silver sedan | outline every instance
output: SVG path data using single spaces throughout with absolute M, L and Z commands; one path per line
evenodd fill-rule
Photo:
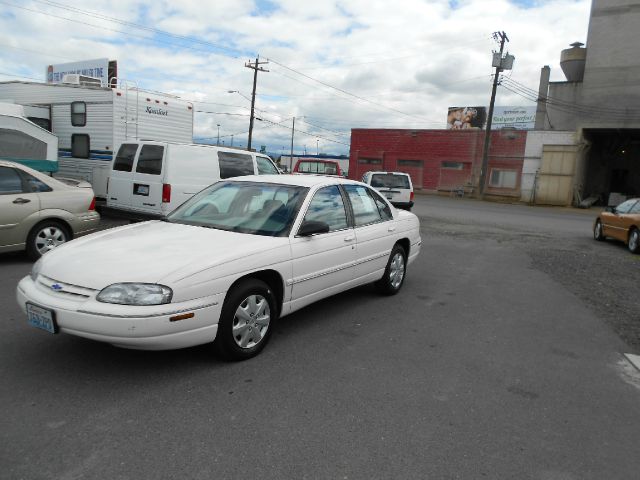
M 36 259 L 55 247 L 64 243 L 79 235 L 95 230 L 99 222 L 100 216 L 95 210 L 94 192 L 85 181 L 86 188 L 82 188 L 82 183 L 77 186 L 64 183 L 18 163 L 0 160 L 0 252 L 26 250 L 31 258 Z

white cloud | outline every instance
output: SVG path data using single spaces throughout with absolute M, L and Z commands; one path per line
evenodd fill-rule
M 304 2 L 288 0 L 270 2 L 243 0 L 161 2 L 116 0 L 90 6 L 78 0 L 56 0 L 71 8 L 59 9 L 46 2 L 33 0 L 0 7 L 0 72 L 43 79 L 46 64 L 102 57 L 118 59 L 120 74 L 136 81 L 143 87 L 211 103 L 197 105 L 198 110 L 238 114 L 232 115 L 198 113 L 194 130 L 197 136 L 217 137 L 217 123 L 226 144 L 232 135 L 248 131 L 249 101 L 237 94 L 228 94 L 228 89 L 250 96 L 253 72 L 243 66 L 256 52 L 324 82 L 389 108 L 379 107 L 338 92 L 273 63 L 266 66 L 270 73 L 259 73 L 257 107 L 265 120 L 291 125 L 290 116 L 306 116 L 306 122 L 348 134 L 351 127 L 442 128 L 448 105 L 487 105 L 490 92 L 491 50 L 498 47 L 490 37 L 493 30 L 504 30 L 510 38 L 507 48 L 516 58 L 512 77 L 536 90 L 541 66 L 551 65 L 553 81 L 563 79 L 558 63 L 561 50 L 574 41 L 586 42 L 590 2 L 586 0 L 547 0 L 524 9 L 505 0 L 459 0 L 453 10 L 447 0 L 389 2 L 384 0 L 351 0 Z M 290 130 L 257 121 L 253 145 L 268 145 L 278 151 L 284 146 L 289 150 Z M 195 43 L 77 13 L 74 7 L 199 40 Z M 307 124 L 301 118 L 295 129 L 349 143 L 347 138 Z M 497 102 L 501 105 L 529 104 L 526 100 L 500 88 Z M 296 134 L 296 149 L 315 150 L 316 137 Z M 321 152 L 347 153 L 347 146 L 320 139 Z M 234 136 L 234 144 L 246 143 L 246 133 Z

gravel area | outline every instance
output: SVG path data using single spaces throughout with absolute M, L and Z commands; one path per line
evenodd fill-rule
M 420 217 L 425 234 L 462 238 L 479 242 L 490 241 L 507 244 L 513 248 L 521 249 L 530 257 L 532 268 L 543 271 L 580 298 L 624 340 L 635 353 L 640 353 L 640 297 L 638 289 L 640 282 L 640 255 L 632 255 L 623 243 L 611 240 L 596 242 L 588 231 L 580 236 L 549 232 L 532 231 L 495 224 L 465 222 L 461 223 L 438 218 Z

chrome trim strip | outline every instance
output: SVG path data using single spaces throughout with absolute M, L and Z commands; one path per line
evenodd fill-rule
M 291 280 L 291 285 L 293 285 L 325 276 L 329 274 L 335 273 L 352 267 L 356 267 L 365 263 L 379 259 L 388 256 L 390 252 L 386 252 L 381 254 L 375 255 L 364 260 L 359 262 L 352 262 L 336 268 L 318 273 L 313 274 L 303 277 L 295 278 Z
M 101 313 L 94 312 L 83 310 L 78 310 L 77 313 L 81 313 L 86 314 L 114 318 L 147 318 L 164 316 L 168 315 L 172 315 L 198 310 L 209 307 L 218 305 L 220 303 L 218 302 L 202 305 L 197 307 L 184 309 L 156 314 L 144 315 L 121 315 Z

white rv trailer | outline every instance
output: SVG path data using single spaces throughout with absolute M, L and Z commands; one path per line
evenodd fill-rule
M 11 102 L 25 106 L 28 118 L 39 125 L 49 125 L 49 130 L 59 138 L 59 164 L 57 176 L 82 179 L 91 183 L 98 199 L 105 200 L 108 180 L 113 153 L 117 151 L 121 143 L 140 139 L 189 143 L 193 142 L 193 107 L 191 103 L 171 95 L 141 90 L 129 83 L 121 82 L 119 86 L 112 88 L 73 83 L 49 84 L 32 82 L 10 81 L 0 83 L 0 101 Z

